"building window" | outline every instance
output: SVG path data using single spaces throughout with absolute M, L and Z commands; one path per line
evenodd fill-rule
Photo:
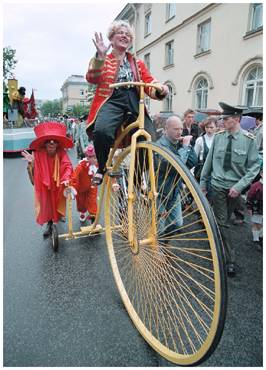
M 251 69 L 247 75 L 244 82 L 244 105 L 246 105 L 250 107 L 261 107 L 263 104 L 263 70 L 261 66 L 255 66 L 257 67 Z
M 151 32 L 151 12 L 150 12 L 146 14 L 145 17 L 145 23 L 144 36 L 146 36 L 150 34 Z
M 202 78 L 198 80 L 195 87 L 195 108 L 198 109 L 203 109 L 207 108 L 208 89 L 208 83 L 206 79 L 204 78 Z
M 165 48 L 165 64 L 166 66 L 171 65 L 174 63 L 174 41 L 169 41 L 171 42 L 166 43 Z
M 150 53 L 146 54 L 144 56 L 144 62 L 147 68 L 150 70 Z
M 167 111 L 173 111 L 173 89 L 171 85 L 169 84 L 167 84 L 169 90 L 169 94 L 165 97 L 164 102 L 164 110 Z
M 80 95 L 83 96 L 84 96 L 84 90 L 82 88 L 80 91 Z
M 250 16 L 251 14 L 250 20 L 250 24 L 249 31 L 255 31 L 263 25 L 263 7 L 262 3 L 253 3 L 255 4 L 251 4 L 251 9 Z
M 211 21 L 210 19 L 198 25 L 197 47 L 197 53 L 201 53 L 210 50 L 210 37 L 211 25 Z
M 167 3 L 166 6 L 166 21 L 167 21 L 172 18 L 176 15 L 176 4 L 174 3 Z

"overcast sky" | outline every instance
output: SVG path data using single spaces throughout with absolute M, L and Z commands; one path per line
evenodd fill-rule
M 10 46 L 16 50 L 16 58 L 18 62 L 14 71 L 15 78 L 18 79 L 18 85 L 26 87 L 26 96 L 30 96 L 32 87 L 35 90 L 35 99 L 53 99 L 62 98 L 60 89 L 67 77 L 73 74 L 85 75 L 89 60 L 96 51 L 92 40 L 95 31 L 102 32 L 105 37 L 109 25 L 125 6 L 126 2 L 116 2 L 100 3 L 95 1 L 95 3 L 78 4 L 4 4 L 4 25 L 3 42 L 4 46 Z

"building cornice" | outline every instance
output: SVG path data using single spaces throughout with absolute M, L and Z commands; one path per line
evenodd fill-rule
M 82 82 L 73 82 L 69 81 L 71 82 L 65 82 L 61 88 L 61 91 L 65 89 L 69 86 L 77 85 L 87 87 L 89 85 L 86 81 Z
M 133 15 L 134 17 L 135 15 L 135 8 L 136 10 L 135 6 L 138 4 L 134 3 L 128 3 L 121 11 L 116 17 L 115 20 L 118 20 L 123 19 L 127 16 Z
M 221 5 L 221 3 L 213 3 L 209 4 L 205 7 L 191 16 L 187 18 L 179 24 L 167 31 L 151 42 L 135 52 L 137 55 L 142 53 L 147 49 L 148 49 L 156 44 L 162 40 L 172 35 L 172 34 L 186 26 L 193 21 L 216 7 Z

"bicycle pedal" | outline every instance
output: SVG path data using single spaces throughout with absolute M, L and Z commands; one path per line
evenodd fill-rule
M 123 173 L 122 175 L 122 171 L 108 171 L 108 176 L 112 178 L 118 178 L 122 177 Z

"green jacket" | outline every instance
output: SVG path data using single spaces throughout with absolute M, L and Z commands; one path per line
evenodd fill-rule
M 232 147 L 231 168 L 228 172 L 224 171 L 223 167 L 229 133 L 226 131 L 219 131 L 215 136 L 201 173 L 200 185 L 202 189 L 206 189 L 206 182 L 211 174 L 211 185 L 217 188 L 230 189 L 231 187 L 240 192 L 248 186 L 256 176 L 260 169 L 259 157 L 256 142 L 253 135 L 241 129 L 238 132 L 233 134 Z

